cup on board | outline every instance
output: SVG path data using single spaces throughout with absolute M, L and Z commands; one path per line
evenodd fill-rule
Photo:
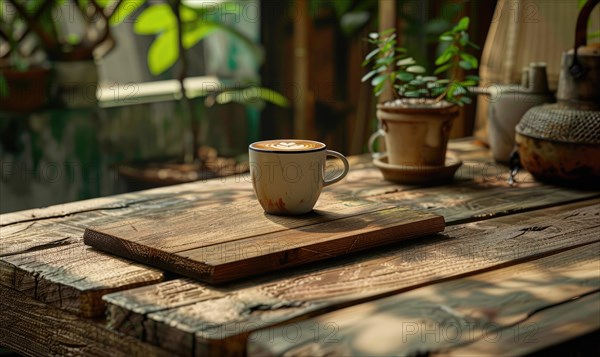
M 345 177 L 349 169 L 349 164 L 347 160 L 342 154 L 327 149 L 326 144 L 316 141 L 292 139 L 281 139 L 256 142 L 249 146 L 249 160 L 251 178 L 258 201 L 267 213 L 281 215 L 298 215 L 310 212 L 316 203 L 323 187 L 336 183 Z M 325 174 L 326 156 L 332 156 L 341 160 L 344 166 L 343 172 L 331 179 L 326 179 Z

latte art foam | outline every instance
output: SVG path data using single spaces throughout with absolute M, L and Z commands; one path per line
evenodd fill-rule
M 251 150 L 252 149 L 270 151 L 308 151 L 317 150 L 325 148 L 325 144 L 319 142 L 307 140 L 301 140 L 285 139 L 283 140 L 273 140 L 257 142 L 250 145 Z

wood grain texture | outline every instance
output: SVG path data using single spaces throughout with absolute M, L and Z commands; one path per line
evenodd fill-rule
M 86 227 L 120 221 L 124 216 L 131 219 L 144 218 L 149 220 L 179 215 L 191 208 L 218 202 L 225 205 L 253 195 L 250 182 L 243 175 L 144 191 L 7 214 L 0 215 L 0 263 L 1 268 L 0 283 L 13 288 L 18 280 L 21 286 L 36 286 L 38 280 L 45 283 L 36 290 L 19 288 L 33 296 L 49 296 L 60 290 L 63 298 L 47 300 L 60 306 L 80 307 L 79 302 L 69 302 L 65 300 L 66 291 L 85 292 L 87 281 L 60 277 L 58 271 L 68 276 L 78 276 L 69 271 L 73 265 L 85 265 L 84 261 L 78 260 L 82 252 L 81 238 Z M 533 182 L 528 175 L 522 174 L 520 178 L 521 183 L 518 187 L 505 189 L 507 168 L 490 163 L 489 151 L 461 139 L 450 143 L 450 148 L 464 160 L 465 164 L 459 171 L 453 188 L 440 195 L 436 188 L 422 189 L 390 183 L 382 180 L 379 172 L 373 169 L 368 156 L 350 157 L 352 169 L 344 181 L 325 190 L 333 197 L 351 197 L 375 199 L 385 201 L 388 194 L 396 195 L 394 200 L 387 200 L 394 205 L 431 211 L 449 217 L 448 222 L 480 220 L 499 215 L 585 199 L 598 193 L 556 188 Z M 88 281 L 105 281 L 105 269 L 113 271 L 112 289 L 119 290 L 119 280 L 132 272 L 128 266 L 119 275 L 119 259 L 114 258 L 115 264 L 111 264 L 112 256 L 100 253 L 86 256 L 96 258 L 100 256 L 107 260 L 104 269 L 90 269 L 86 272 Z M 137 265 L 140 285 L 154 282 L 156 270 Z M 56 252 L 67 257 L 75 257 L 75 264 L 67 260 L 55 259 L 50 267 L 41 257 L 47 250 L 50 255 Z M 91 292 L 89 312 L 101 314 L 102 303 L 97 294 Z M 507 191 L 511 191 L 510 200 L 501 199 Z M 28 264 L 22 268 L 14 263 L 19 264 L 25 260 Z M 130 286 L 131 281 L 126 279 L 123 288 Z M 503 206 L 501 210 L 494 209 L 500 202 Z M 399 193 L 413 191 L 412 195 Z M 43 289 L 49 289 L 52 293 L 45 293 Z M 19 254 L 24 254 L 24 259 L 19 259 Z
M 259 279 L 255 279 L 222 288 L 199 288 L 202 284 L 188 282 L 181 287 L 185 292 L 177 293 L 173 286 L 182 283 L 181 279 L 148 287 L 151 294 L 156 296 L 155 304 L 142 304 L 140 310 L 120 308 L 127 305 L 110 305 L 114 312 L 110 315 L 124 317 L 117 328 L 159 345 L 172 345 L 175 350 L 200 351 L 225 347 L 232 338 L 241 346 L 246 346 L 245 334 L 236 334 L 236 329 L 256 330 L 255 322 L 268 326 L 277 321 L 289 321 L 294 315 L 300 318 L 345 304 L 356 303 L 353 298 L 366 299 L 417 284 L 458 274 L 462 271 L 481 269 L 485 264 L 474 264 L 464 257 L 458 262 L 466 262 L 462 269 L 452 265 L 446 273 L 427 269 L 424 255 L 452 257 L 451 251 L 466 255 L 473 249 L 480 249 L 473 257 L 483 259 L 503 251 L 516 253 L 489 262 L 492 264 L 576 244 L 581 236 L 556 245 L 555 236 L 530 252 L 525 243 L 510 245 L 511 240 L 489 249 L 471 242 L 464 246 L 445 245 L 452 240 L 439 236 L 432 243 L 429 251 L 412 244 L 400 244 L 388 252 L 372 252 L 322 265 L 318 265 Z M 164 277 L 160 271 L 139 265 L 126 264 L 124 260 L 84 247 L 81 238 L 86 227 L 118 221 L 125 217 L 146 217 L 150 220 L 179 214 L 188 209 L 215 200 L 228 204 L 253 195 L 251 184 L 242 176 L 175 186 L 19 212 L 0 215 L 0 285 L 22 290 L 23 294 L 79 314 L 101 316 L 104 312 L 100 294 L 143 284 L 150 284 Z M 352 169 L 344 181 L 325 190 L 339 197 L 375 198 L 383 202 L 388 194 L 398 195 L 390 204 L 447 214 L 449 223 L 484 220 L 491 217 L 587 199 L 598 193 L 556 188 L 533 182 L 530 176 L 521 173 L 519 186 L 512 188 L 505 187 L 507 168 L 490 163 L 489 152 L 466 142 L 450 142 L 450 149 L 459 154 L 465 163 L 458 173 L 453 187 L 463 192 L 453 196 L 454 189 L 441 194 L 434 188 L 422 189 L 385 182 L 378 171 L 372 169 L 367 156 L 350 158 Z M 188 307 L 202 301 L 212 302 L 202 305 L 207 318 L 198 317 L 198 307 L 188 322 L 175 309 Z M 505 234 L 544 235 L 555 228 L 549 228 L 546 232 L 504 230 Z M 494 208 L 508 191 L 513 192 L 510 200 L 516 207 L 505 201 L 501 212 Z M 469 235 L 480 224 L 476 224 L 465 231 L 459 230 L 455 237 Z M 195 339 L 199 321 L 204 323 L 205 334 Z M 217 308 L 231 305 L 231 312 L 220 317 Z M 167 338 L 180 336 L 187 343 L 179 346 Z M 399 194 L 404 191 L 425 192 L 417 196 Z M 219 337 L 222 330 L 226 332 L 227 340 Z M 28 341 L 22 338 L 19 343 L 26 346 Z M 517 222 L 523 227 L 529 227 L 526 222 Z M 452 194 L 452 200 L 442 198 Z M 158 314 L 149 320 L 150 313 Z M 412 274 L 412 265 L 418 270 Z M 503 237 L 497 235 L 494 242 Z
M 38 300 L 86 317 L 101 316 L 106 309 L 101 299 L 102 295 L 116 291 L 159 282 L 163 280 L 163 272 L 97 252 L 79 242 L 71 245 L 5 257 L 0 263 L 0 285 L 8 286 Z
M 13 290 L 0 286 L 0 345 L 5 346 L 21 354 L 29 356 L 105 356 L 109 357 L 148 356 L 172 356 L 172 354 L 128 336 L 106 328 L 101 320 L 96 321 L 79 317 L 33 299 Z
M 113 224 L 87 229 L 84 235 L 84 242 L 91 246 L 126 258 L 214 284 L 236 280 L 250 276 L 352 253 L 369 248 L 444 231 L 445 224 L 443 217 L 428 213 L 419 212 L 386 204 L 351 198 L 341 199 L 326 193 L 313 212 L 302 216 L 284 217 L 265 214 L 254 199 L 240 200 L 230 205 L 210 205 L 214 210 L 203 206 L 188 210 L 179 215 L 169 218 L 150 220 L 144 218 L 132 219 L 128 218 Z
M 21 291 L 29 296 L 87 317 L 102 316 L 106 308 L 101 298 L 103 294 L 142 285 L 152 284 L 164 280 L 164 275 L 161 271 L 94 250 L 84 245 L 82 238 L 85 228 L 92 224 L 107 223 L 122 215 L 155 219 L 157 215 L 165 217 L 179 214 L 206 201 L 226 203 L 251 194 L 251 188 L 247 190 L 227 191 L 214 188 L 236 184 L 210 181 L 152 190 L 83 202 L 83 211 L 77 211 L 77 205 L 73 204 L 30 211 L 32 216 L 24 212 L 9 214 L 0 229 L 0 284 Z
M 72 203 L 0 215 L 0 284 L 23 291 L 33 297 L 87 316 L 89 314 L 102 315 L 104 305 L 99 296 L 104 292 L 124 289 L 134 286 L 157 282 L 157 270 L 139 265 L 124 264 L 122 259 L 83 248 L 82 237 L 86 227 L 112 222 L 122 217 L 145 217 L 150 220 L 179 214 L 195 206 L 202 205 L 209 201 L 215 204 L 228 204 L 253 194 L 249 180 L 242 175 L 215 180 L 204 181 Z M 80 279 L 79 272 L 70 270 L 75 266 L 86 266 L 87 262 L 91 266 L 86 271 L 86 279 Z M 109 290 L 102 289 L 100 285 L 94 287 L 97 291 L 87 292 L 91 281 L 109 284 Z M 365 157 L 355 157 L 350 160 L 357 167 L 365 167 Z M 46 254 L 54 258 L 49 266 L 48 260 L 42 259 Z M 131 282 L 130 276 L 138 277 L 139 281 Z M 73 258 L 73 262 L 58 256 Z M 96 262 L 102 262 L 102 267 L 97 267 Z M 77 312 L 78 307 L 83 311 Z
M 134 310 L 138 318 L 144 321 L 144 333 L 135 335 L 162 347 L 185 355 L 211 353 L 244 352 L 247 335 L 252 331 L 297 319 L 302 319 L 330 310 L 374 299 L 467 274 L 471 274 L 532 259 L 568 248 L 600 240 L 598 233 L 600 210 L 600 199 L 449 227 L 445 233 L 424 242 L 416 241 L 396 244 L 388 248 L 295 270 L 293 273 L 265 277 L 219 288 L 217 298 L 202 294 L 197 301 L 187 300 L 186 305 L 168 306 L 172 296 L 163 289 L 164 283 L 123 293 L 115 293 L 104 297 L 110 307 L 110 320 L 126 320 L 136 305 L 135 294 L 145 295 L 150 291 L 159 297 L 152 306 Z M 194 285 L 200 290 L 214 289 L 199 283 L 187 283 L 187 289 Z
M 480 339 L 470 344 L 432 354 L 432 356 L 455 356 L 459 357 L 470 356 L 519 356 L 528 355 L 537 351 L 557 345 L 579 336 L 600 330 L 600 293 L 595 293 L 537 312 L 526 320 L 502 331 L 502 333 L 488 338 Z M 569 350 L 567 355 L 576 356 L 597 355 L 599 345 L 597 340 L 594 348 L 589 350 Z
M 497 344 L 506 345 L 503 349 L 520 356 L 525 351 L 516 351 L 510 347 L 512 343 L 511 338 L 523 338 L 538 325 L 518 332 L 509 330 L 516 325 L 523 326 L 536 312 L 593 292 L 600 291 L 600 262 L 598 258 L 600 242 L 587 245 L 530 262 L 424 287 L 393 296 L 329 313 L 301 322 L 257 331 L 249 337 L 249 354 L 271 356 L 328 356 L 332 355 L 355 356 L 378 356 L 426 354 L 441 350 L 452 351 L 453 347 L 462 346 L 473 343 L 490 347 L 487 351 L 480 348 L 459 348 L 457 355 L 463 356 L 466 350 L 478 351 L 480 355 L 493 355 Z M 600 315 L 600 305 L 596 304 L 595 308 L 588 309 L 586 313 Z M 590 327 L 600 327 L 600 321 L 592 325 L 583 324 L 587 329 L 577 333 L 589 332 Z M 555 320 L 570 320 L 563 316 Z

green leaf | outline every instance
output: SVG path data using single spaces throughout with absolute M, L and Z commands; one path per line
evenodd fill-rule
M 445 65 L 438 67 L 434 72 L 435 75 L 442 73 L 446 71 L 453 66 L 451 65 L 453 64 L 445 64 Z
M 470 62 L 462 60 L 462 61 L 459 62 L 459 66 L 464 69 L 467 70 L 473 69 L 472 68 L 472 66 Z
M 201 22 L 192 30 L 184 31 L 182 37 L 183 44 L 184 48 L 188 49 L 194 46 L 200 41 L 218 29 L 218 27 L 212 24 L 205 23 Z
M 165 4 L 158 4 L 147 8 L 138 16 L 134 26 L 134 31 L 139 34 L 156 34 L 164 31 L 168 29 L 172 29 L 176 27 L 176 19 L 169 5 Z
M 463 32 L 461 35 L 459 42 L 461 45 L 462 46 L 466 46 L 468 44 L 469 40 L 469 34 L 467 32 Z
M 407 82 L 412 80 L 416 77 L 413 74 L 405 72 L 399 72 L 398 71 L 397 76 L 399 80 Z
M 424 84 L 425 82 L 421 80 L 417 79 L 414 79 L 409 82 L 410 85 L 416 86 L 420 86 Z
M 473 86 L 477 84 L 477 81 L 469 80 L 464 81 L 460 82 L 461 85 L 465 87 Z
M 445 92 L 446 88 L 445 86 L 439 86 L 441 87 L 436 87 L 431 89 L 431 94 L 434 96 L 438 96 Z
M 153 75 L 157 75 L 161 74 L 175 64 L 178 58 L 179 50 L 177 43 L 177 38 L 178 34 L 177 29 L 171 29 L 161 34 L 150 46 L 148 54 L 148 66 L 150 71 Z
M 464 96 L 459 99 L 459 101 L 462 103 L 467 104 L 471 104 L 472 102 L 471 98 L 467 97 L 468 96 Z
M 385 36 L 387 36 L 395 32 L 395 28 L 389 28 L 381 32 L 382 37 Z M 394 36 L 395 38 L 395 33 Z
M 420 95 L 418 91 L 408 91 L 404 93 L 404 95 L 405 97 L 414 98 L 420 97 Z
M 366 74 L 361 78 L 361 82 L 365 82 L 378 73 L 377 71 L 373 70 Z
M 381 95 L 384 91 L 385 90 L 384 85 L 385 82 L 382 82 L 375 86 L 374 89 L 375 96 L 377 96 Z
M 453 91 L 452 91 L 454 96 L 457 96 L 462 95 L 467 93 L 467 89 L 458 84 L 457 83 L 454 87 Z
M 451 52 L 447 51 L 446 51 L 436 59 L 435 63 L 438 67 L 439 66 L 447 62 L 451 59 L 453 55 Z M 433 73 L 436 74 L 438 73 Z
M 454 54 L 459 52 L 459 48 L 455 45 L 453 44 L 449 46 L 445 49 L 445 52 L 448 52 Z
M 463 17 L 453 29 L 454 33 L 455 32 L 465 31 L 468 30 L 470 20 L 469 17 Z
M 367 36 L 370 38 L 374 40 L 379 38 L 379 34 L 375 32 L 371 33 Z
M 392 63 L 393 59 L 393 57 L 383 57 L 385 58 L 381 58 L 377 59 L 375 63 L 378 65 L 388 65 Z
M 470 63 L 472 69 L 473 68 L 477 68 L 478 65 L 479 67 L 479 62 L 475 56 L 473 56 L 467 53 L 461 53 L 460 56 L 462 59 Z
M 440 41 L 447 41 L 445 42 L 453 41 L 454 38 L 452 36 L 448 35 L 441 35 L 439 38 Z
M 96 0 L 96 3 L 103 9 L 105 9 L 107 5 L 114 1 L 112 0 Z
M 470 81 L 473 81 L 478 82 L 479 80 L 479 76 L 475 75 L 468 75 L 464 78 Z
M 408 57 L 408 58 L 401 59 L 396 62 L 396 65 L 399 66 L 409 66 L 415 64 L 416 64 L 416 62 L 412 57 Z
M 368 54 L 365 58 L 366 61 L 368 61 L 375 57 L 380 51 L 380 49 L 378 48 L 376 48 Z
M 426 77 L 422 77 L 422 80 L 426 82 L 430 82 L 438 80 L 438 78 L 434 76 L 424 76 Z
M 407 73 L 408 72 L 413 73 L 425 73 L 426 71 L 426 69 L 422 66 L 417 65 L 413 65 L 406 68 Z
M 377 86 L 385 81 L 388 76 L 387 74 L 382 74 L 384 75 L 379 75 L 372 79 L 374 80 L 371 81 L 371 85 L 376 87 Z
M 180 6 L 179 11 L 180 9 L 180 14 L 182 22 L 190 22 L 194 21 L 198 19 L 198 13 L 194 10 L 188 7 L 184 6 Z
M 145 0 L 124 0 L 115 11 L 115 12 L 109 21 L 110 25 L 117 25 L 121 23 L 126 19 L 134 12 L 143 4 L 144 4 Z
M 446 97 L 447 99 L 452 100 L 454 99 L 454 91 L 456 86 L 455 83 L 451 83 L 448 87 L 446 93 Z

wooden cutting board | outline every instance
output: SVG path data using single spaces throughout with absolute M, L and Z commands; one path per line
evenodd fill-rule
M 444 218 L 438 215 L 408 209 L 385 203 L 350 198 L 342 199 L 331 194 L 324 193 L 312 213 L 303 216 L 285 217 L 265 214 L 254 198 L 250 197 L 229 201 L 211 201 L 198 204 L 182 212 L 165 206 L 164 213 L 128 220 L 121 218 L 112 224 L 88 228 L 84 234 L 84 242 L 93 247 L 126 258 L 196 279 L 216 284 L 351 253 L 373 247 L 443 231 L 445 226 Z

